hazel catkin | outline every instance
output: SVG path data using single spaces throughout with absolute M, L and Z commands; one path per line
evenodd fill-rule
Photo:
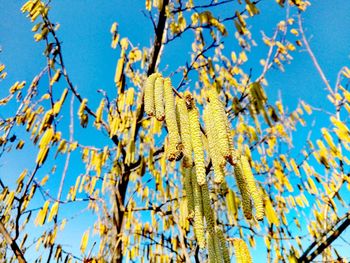
M 165 115 L 164 96 L 164 79 L 160 76 L 156 78 L 154 88 L 154 94 L 155 112 L 155 116 L 158 121 L 162 121 L 165 119 Z
M 216 263 L 217 261 L 215 250 L 215 245 L 213 235 L 209 233 L 207 233 L 208 250 L 208 253 L 209 263 Z
M 201 188 L 202 198 L 202 202 L 203 210 L 206 221 L 207 229 L 210 234 L 214 234 L 215 232 L 215 220 L 213 211 L 211 205 L 210 201 L 209 190 L 207 184 L 204 184 L 204 185 L 199 188 Z
M 240 161 L 243 172 L 249 193 L 253 201 L 256 213 L 255 215 L 256 219 L 260 221 L 263 220 L 264 214 L 263 197 L 261 192 L 258 188 L 255 180 L 250 166 L 248 160 L 246 156 L 242 155 L 240 158 Z
M 192 169 L 191 176 L 192 184 L 193 188 L 194 206 L 194 213 L 195 211 L 193 223 L 194 225 L 194 230 L 196 238 L 197 241 L 200 248 L 204 248 L 205 246 L 204 224 L 203 219 L 203 215 L 202 198 L 201 189 L 198 183 L 197 182 L 195 171 L 196 170 Z
M 183 146 L 183 165 L 186 167 L 191 167 L 193 162 L 192 153 L 192 149 L 191 134 L 189 116 L 185 100 L 182 98 L 176 97 L 176 114 L 178 126 L 180 131 L 180 135 Z
M 198 110 L 193 101 L 191 94 L 186 94 L 186 105 L 188 109 L 190 125 L 191 137 L 192 146 L 194 155 L 194 160 L 196 173 L 197 181 L 200 186 L 206 184 L 206 173 L 204 155 L 203 145 L 201 131 L 200 127 Z
M 216 259 L 218 260 L 215 262 L 219 263 L 223 263 L 223 258 L 222 251 L 220 247 L 220 242 L 218 238 L 218 236 L 215 230 L 215 234 L 213 236 L 215 251 Z
M 236 262 L 239 263 L 251 263 L 252 261 L 252 259 L 247 245 L 242 239 L 236 238 L 235 238 L 233 242 L 234 250 L 236 258 Z
M 144 84 L 144 107 L 145 111 L 148 116 L 153 116 L 155 115 L 154 96 L 154 86 L 156 78 L 160 76 L 160 74 L 158 73 L 153 73 L 147 78 Z
M 167 125 L 168 131 L 169 144 L 168 149 L 168 161 L 172 161 L 181 159 L 183 146 L 182 145 L 178 127 L 176 117 L 175 103 L 175 99 L 173 93 L 172 86 L 170 78 L 164 78 L 164 89 L 165 111 L 165 120 Z
M 194 217 L 194 201 L 193 190 L 192 181 L 191 177 L 192 167 L 186 167 L 184 164 L 184 158 L 182 161 L 182 173 L 184 184 L 184 188 L 186 192 L 187 205 L 188 209 L 188 219 L 193 219 Z
M 226 162 L 226 161 L 223 156 L 220 152 L 218 147 L 217 134 L 215 130 L 215 122 L 213 122 L 213 118 L 210 117 L 212 111 L 211 110 L 212 106 L 208 104 L 203 113 L 205 125 L 206 125 L 206 133 L 208 141 L 209 149 L 209 155 L 212 161 L 212 163 L 214 171 L 214 183 L 221 184 L 224 180 L 224 166 Z
M 221 154 L 231 165 L 235 165 L 237 157 L 234 149 L 233 148 L 233 141 L 232 143 L 230 124 L 223 104 L 218 97 L 218 94 L 214 88 L 212 88 L 207 91 L 207 98 L 211 107 L 208 108 L 210 112 L 209 116 L 214 124 L 215 122 L 215 128 L 216 140 L 219 150 Z
M 242 167 L 240 162 L 237 162 L 237 163 L 234 168 L 234 173 L 237 185 L 241 194 L 243 212 L 245 216 L 248 220 L 252 219 L 252 206 L 250 196 L 248 189 L 248 185 L 247 184 L 244 176 Z
M 228 249 L 226 244 L 226 240 L 223 233 L 221 229 L 217 226 L 216 229 L 216 234 L 219 241 L 221 251 L 224 263 L 229 263 L 230 261 L 230 257 Z

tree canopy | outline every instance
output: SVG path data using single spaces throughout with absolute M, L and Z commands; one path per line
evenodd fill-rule
M 269 3 L 279 21 L 273 25 L 254 24 L 254 18 L 272 15 L 262 7 L 266 0 L 215 0 L 209 1 L 145 0 L 143 10 L 129 9 L 133 19 L 141 15 L 148 25 L 138 30 L 148 35 L 149 43 L 129 39 L 128 30 L 117 20 L 110 25 L 111 47 L 116 57 L 114 78 L 106 73 L 113 85 L 101 88 L 94 87 L 97 93 L 87 92 L 76 82 L 65 59 L 67 38 L 62 38 L 60 29 L 66 27 L 55 20 L 55 1 L 30 0 L 21 4 L 20 10 L 32 27 L 33 41 L 42 48 L 42 57 L 32 57 L 42 63 L 35 76 L 8 84 L 6 80 L 10 73 L 0 59 L 0 164 L 6 168 L 6 160 L 28 159 L 29 166 L 18 174 L 0 174 L 0 260 L 6 262 L 182 262 L 309 262 L 314 260 L 345 262 L 349 255 L 349 243 L 342 237 L 350 222 L 350 214 L 348 201 L 350 133 L 348 122 L 350 107 L 350 69 L 345 65 L 337 70 L 336 76 L 327 76 L 312 48 L 312 40 L 303 23 L 303 17 L 313 6 L 310 0 L 276 0 Z M 318 88 L 330 105 L 321 108 L 313 106 L 313 101 L 294 95 L 300 100 L 292 107 L 286 107 L 278 88 L 269 83 L 269 77 L 287 71 L 301 50 L 306 54 L 321 84 Z M 312 121 L 313 116 L 325 119 L 315 132 Z M 77 228 L 80 236 L 61 237 Z M 131 5 L 128 1 L 120 1 L 114 5 Z M 85 39 L 80 44 L 83 49 Z

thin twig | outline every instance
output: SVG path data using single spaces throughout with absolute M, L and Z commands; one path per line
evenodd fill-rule
M 350 213 L 347 213 L 346 220 L 345 218 L 344 222 L 339 225 L 336 229 L 329 232 L 325 234 L 326 235 L 322 237 L 323 242 L 319 243 L 314 244 L 315 242 L 308 248 L 298 260 L 298 262 L 310 262 L 319 255 L 333 242 L 337 239 L 346 228 L 350 225 Z M 316 244 L 318 244 L 318 245 L 309 256 L 308 254 Z M 341 220 L 340 220 L 334 225 L 338 224 Z M 328 234 L 328 238 L 324 239 Z
M 28 261 L 26 261 L 22 252 L 17 244 L 15 240 L 12 239 L 10 235 L 7 231 L 5 227 L 1 221 L 0 222 L 0 232 L 4 237 L 4 239 L 6 242 L 11 248 L 17 259 L 19 263 L 25 263 Z
M 68 151 L 66 158 L 66 159 L 63 172 L 62 175 L 58 193 L 57 198 L 57 200 L 60 200 L 63 189 L 64 183 L 68 168 L 70 160 L 71 151 Z M 73 142 L 74 128 L 74 96 L 72 95 L 70 103 L 70 116 L 69 135 L 70 133 L 69 142 L 71 143 Z
M 191 70 L 194 69 L 194 65 L 200 57 L 204 55 L 207 51 L 220 45 L 218 44 L 215 39 L 210 45 L 205 48 L 195 56 L 195 57 L 192 61 L 189 67 L 188 65 L 185 70 L 186 70 L 185 74 L 183 74 L 183 76 L 176 89 L 177 92 L 184 84 L 185 80 L 188 76 Z
M 299 29 L 302 39 L 303 42 L 309 55 L 313 62 L 313 63 L 317 70 L 322 80 L 326 86 L 329 92 L 333 95 L 334 92 L 329 83 L 326 77 L 317 60 L 307 40 L 303 29 L 302 20 L 300 13 L 298 15 L 298 19 Z

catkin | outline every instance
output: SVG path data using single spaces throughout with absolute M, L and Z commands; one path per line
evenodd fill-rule
M 193 188 L 194 206 L 194 213 L 195 211 L 193 225 L 194 223 L 194 230 L 197 241 L 200 248 L 204 248 L 205 246 L 204 225 L 203 220 L 203 216 L 202 197 L 201 190 L 196 180 L 196 175 L 194 169 L 192 169 L 191 176 L 192 184 Z
M 236 239 L 233 240 L 234 254 L 235 252 L 236 262 L 239 263 L 243 263 L 243 257 L 241 249 L 241 242 L 240 242 L 241 240 L 236 238 Z
M 188 93 L 186 96 L 186 105 L 189 111 L 189 116 L 191 136 L 192 148 L 193 148 L 195 168 L 196 170 L 197 181 L 200 186 L 206 184 L 206 173 L 204 155 L 203 144 L 202 140 L 200 127 L 198 110 L 194 104 L 192 96 Z
M 186 192 L 187 203 L 188 211 L 188 217 L 189 219 L 193 219 L 194 215 L 194 202 L 193 189 L 192 185 L 191 178 L 192 167 L 186 167 L 184 164 L 184 159 L 182 162 L 182 171 L 184 183 L 184 187 Z
M 236 238 L 235 240 L 234 238 L 233 244 L 237 263 L 251 263 L 252 261 L 251 255 L 245 242 L 241 239 Z
M 177 97 L 176 98 L 176 112 L 177 120 L 180 132 L 182 144 L 183 144 L 183 165 L 186 167 L 192 167 L 193 160 L 192 159 L 192 148 L 191 135 L 190 126 L 189 115 L 187 109 L 185 100 L 181 98 Z
M 210 116 L 211 112 L 211 106 L 212 105 L 208 104 L 203 113 L 205 125 L 206 125 L 206 130 L 209 147 L 209 155 L 212 161 L 212 163 L 214 170 L 214 183 L 221 184 L 224 180 L 224 165 L 226 161 L 220 153 L 219 150 L 217 143 L 217 135 L 215 130 L 215 126 L 216 124 Z
M 215 246 L 214 239 L 212 234 L 208 233 L 207 236 L 208 247 L 208 251 L 209 263 L 217 263 L 217 260 L 215 250 Z
M 240 159 L 240 161 L 243 172 L 247 186 L 249 192 L 254 204 L 256 212 L 255 217 L 256 215 L 256 219 L 260 221 L 263 220 L 264 214 L 263 198 L 262 194 L 260 190 L 257 186 L 250 166 L 247 157 L 242 155 Z
M 222 155 L 228 160 L 232 163 L 232 153 L 232 149 L 230 149 L 230 140 L 228 132 L 229 130 L 227 126 L 228 121 L 224 106 L 220 100 L 219 101 L 218 95 L 215 89 L 209 89 L 208 94 L 209 104 L 211 104 L 211 108 L 209 116 L 211 117 L 213 122 L 215 122 L 216 126 L 216 137 L 217 145 Z
M 216 231 L 213 237 L 215 250 L 216 259 L 218 260 L 215 262 L 219 263 L 223 263 L 224 261 L 223 262 L 223 257 L 222 252 L 220 246 L 220 242 L 217 234 Z
M 168 131 L 169 140 L 168 153 L 168 161 L 172 161 L 181 159 L 182 155 L 182 149 L 183 147 L 181 141 L 179 132 L 176 118 L 175 103 L 175 99 L 173 93 L 172 86 L 170 78 L 164 78 L 164 89 L 165 111 L 165 120 L 167 125 Z
M 215 259 L 216 260 L 214 261 L 219 263 L 223 261 L 222 253 L 221 253 L 219 241 L 215 231 L 215 219 L 212 207 L 211 206 L 210 201 L 209 190 L 207 184 L 204 184 L 204 185 L 199 188 L 201 188 L 202 198 L 202 202 L 203 210 L 206 221 L 207 229 L 208 234 L 209 232 L 209 238 L 213 239 L 210 242 L 208 239 L 208 250 L 212 244 L 209 243 L 212 242 L 214 246 Z
M 164 80 L 163 78 L 159 76 L 155 81 L 154 94 L 155 112 L 156 119 L 159 121 L 163 121 L 165 117 L 164 98 Z
M 252 218 L 252 206 L 250 198 L 250 194 L 249 194 L 247 182 L 245 181 L 245 177 L 243 173 L 242 167 L 240 162 L 239 162 L 235 165 L 234 170 L 234 172 L 237 185 L 240 191 L 242 200 L 242 206 L 245 217 L 249 220 Z
M 228 249 L 226 245 L 226 240 L 222 231 L 219 227 L 216 227 L 216 231 L 217 237 L 219 241 L 221 251 L 224 263 L 229 263 L 230 261 L 230 257 Z
M 210 234 L 214 235 L 215 233 L 215 220 L 212 208 L 210 203 L 210 199 L 209 192 L 207 184 L 204 184 L 204 185 L 199 188 L 201 188 L 202 198 L 202 202 L 203 210 L 206 221 L 207 229 Z
M 153 73 L 147 78 L 144 84 L 144 107 L 145 111 L 148 116 L 153 116 L 155 115 L 154 96 L 154 86 L 156 78 L 160 76 L 160 74 L 158 73 Z

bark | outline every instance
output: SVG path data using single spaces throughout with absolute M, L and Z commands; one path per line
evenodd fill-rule
M 3 235 L 6 242 L 11 248 L 17 259 L 19 263 L 25 263 L 28 261 L 26 261 L 22 252 L 16 242 L 12 239 L 10 235 L 1 221 L 0 222 L 0 233 Z
M 166 22 L 166 7 L 170 0 L 164 0 L 162 9 L 159 14 L 159 17 L 156 29 L 154 42 L 153 46 L 153 50 L 151 55 L 150 62 L 147 72 L 147 77 L 156 71 L 155 70 L 161 49 L 162 45 L 162 40 L 165 28 Z M 118 237 L 121 236 L 123 229 L 124 213 L 124 209 L 125 199 L 127 191 L 129 180 L 130 172 L 125 173 L 118 186 L 116 200 L 117 206 L 117 210 L 114 216 L 115 225 Z M 116 245 L 114 252 L 113 258 L 113 262 L 117 263 L 121 263 L 123 260 L 123 250 L 122 243 L 120 240 Z M 144 114 L 144 106 L 142 105 L 139 113 L 137 117 L 139 123 L 136 128 L 135 137 L 136 138 L 141 125 L 139 122 L 142 118 Z M 130 171 L 130 167 L 125 170 Z
M 304 253 L 298 260 L 298 262 L 310 262 L 312 261 L 319 255 L 338 238 L 341 234 L 350 224 L 350 213 L 349 213 L 344 221 L 336 228 L 325 234 L 325 235 L 321 240 L 320 242 L 314 241 Z M 326 238 L 326 240 L 322 242 L 322 239 L 324 239 L 328 234 L 328 238 Z M 310 252 L 313 250 L 312 254 Z M 313 248 L 316 247 L 315 249 Z

